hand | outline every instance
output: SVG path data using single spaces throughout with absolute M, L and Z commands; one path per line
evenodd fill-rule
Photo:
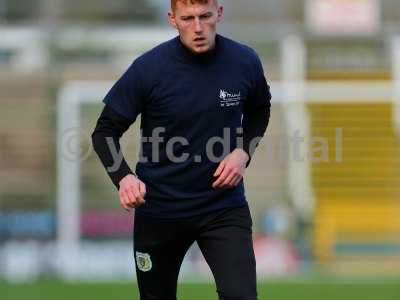
M 132 174 L 129 174 L 122 179 L 119 184 L 120 187 L 119 192 L 119 196 L 121 205 L 126 211 L 130 212 L 130 210 L 139 206 L 145 203 L 144 199 L 146 192 L 146 188 L 145 184 Z
M 238 185 L 242 179 L 244 175 L 247 163 L 249 159 L 249 156 L 243 149 L 237 148 L 225 157 L 223 161 L 221 161 L 215 173 L 214 172 L 214 176 L 219 178 L 213 183 L 212 188 L 232 188 Z

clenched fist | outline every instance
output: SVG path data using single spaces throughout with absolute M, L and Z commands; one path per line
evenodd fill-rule
M 129 174 L 122 179 L 119 184 L 120 188 L 119 189 L 119 196 L 121 205 L 126 211 L 130 212 L 130 210 L 139 206 L 145 203 L 144 199 L 146 192 L 146 188 L 145 184 L 134 175 L 133 174 Z

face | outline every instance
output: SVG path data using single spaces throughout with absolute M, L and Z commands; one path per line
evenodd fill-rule
M 198 3 L 192 4 L 188 0 L 186 4 L 180 1 L 177 2 L 175 10 L 168 13 L 170 24 L 177 29 L 180 35 L 180 38 L 184 45 L 193 52 L 199 54 L 206 52 L 214 48 L 216 35 L 217 23 L 221 21 L 223 17 L 223 7 L 218 5 L 215 1 L 211 0 L 206 4 L 202 4 Z

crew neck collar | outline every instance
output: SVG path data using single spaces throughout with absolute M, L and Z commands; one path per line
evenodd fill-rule
M 180 56 L 184 59 L 189 61 L 193 63 L 204 64 L 206 64 L 212 62 L 215 58 L 220 49 L 221 45 L 220 44 L 220 38 L 221 38 L 217 33 L 215 40 L 215 44 L 214 48 L 204 53 L 197 54 L 188 49 L 183 43 L 178 35 L 175 39 L 179 53 L 177 54 Z

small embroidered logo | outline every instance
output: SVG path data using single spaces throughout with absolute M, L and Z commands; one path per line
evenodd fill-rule
M 139 270 L 145 272 L 150 271 L 152 268 L 152 262 L 149 254 L 136 251 L 136 263 Z
M 220 90 L 220 98 L 224 100 L 225 100 L 227 96 L 227 92 L 223 90 Z
M 225 90 L 221 89 L 220 90 L 219 96 L 220 100 L 220 103 L 221 107 L 235 106 L 239 105 L 241 98 L 241 93 L 240 91 L 236 93 L 230 93 Z

